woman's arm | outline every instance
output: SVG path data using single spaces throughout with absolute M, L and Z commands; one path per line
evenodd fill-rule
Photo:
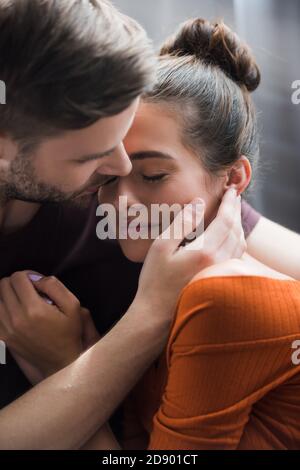
M 300 235 L 299 235 L 284 227 L 263 217 L 261 217 L 255 227 L 247 238 L 247 252 L 253 257 L 277 271 L 281 272 L 294 278 L 300 280 Z

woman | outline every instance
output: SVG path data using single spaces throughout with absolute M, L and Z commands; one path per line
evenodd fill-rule
M 166 349 L 160 359 L 147 373 L 129 399 L 125 423 L 124 444 L 127 448 L 174 449 L 295 449 L 300 447 L 300 366 L 292 363 L 293 342 L 300 338 L 300 283 L 287 276 L 280 274 L 246 255 L 240 260 L 231 260 L 202 270 L 182 292 Z M 128 177 L 112 179 L 100 192 L 100 202 L 113 203 L 118 211 L 118 197 L 127 196 L 128 206 L 143 204 L 149 209 L 152 204 L 162 203 L 183 205 L 199 193 L 205 203 L 205 227 L 214 219 L 224 192 L 232 186 L 241 195 L 251 181 L 251 169 L 256 163 L 259 151 L 256 118 L 250 94 L 261 83 L 259 70 L 249 49 L 222 23 L 213 24 L 197 18 L 184 24 L 176 35 L 162 47 L 156 87 L 143 100 L 125 143 L 133 164 L 133 171 Z M 151 245 L 151 239 L 133 240 L 129 238 L 118 240 L 126 257 L 137 262 L 143 261 Z M 136 428 L 132 429 L 132 410 L 142 428 L 139 441 Z

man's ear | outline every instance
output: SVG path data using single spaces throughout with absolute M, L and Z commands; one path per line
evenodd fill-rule
M 251 180 L 252 174 L 252 170 L 251 165 L 247 157 L 241 156 L 237 162 L 227 171 L 227 179 L 225 185 L 226 190 L 231 187 L 234 187 L 237 191 L 238 195 L 242 194 L 248 186 Z

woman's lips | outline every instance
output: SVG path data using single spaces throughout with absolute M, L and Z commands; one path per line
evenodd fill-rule
M 145 225 L 138 224 L 135 226 L 133 226 L 131 225 L 132 221 L 125 225 L 120 225 L 119 227 L 121 232 L 123 233 L 127 233 L 131 230 L 132 231 L 133 230 L 137 233 L 145 232 L 147 233 L 152 230 L 155 230 L 159 232 L 160 234 L 160 225 L 158 224 L 152 224 L 154 225 L 148 224 L 143 224 Z

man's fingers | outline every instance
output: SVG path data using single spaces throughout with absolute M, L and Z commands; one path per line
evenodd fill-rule
M 219 248 L 226 239 L 234 224 L 236 217 L 240 212 L 241 203 L 236 191 L 234 188 L 230 188 L 225 194 L 219 209 L 216 217 L 207 228 L 204 234 L 204 245 L 207 250 L 213 253 Z
M 34 283 L 35 288 L 41 293 L 49 297 L 64 314 L 68 315 L 72 313 L 78 308 L 80 307 L 80 303 L 78 299 L 65 287 L 63 283 L 53 276 L 48 277 L 44 277 Z
M 196 198 L 189 204 L 185 205 L 182 211 L 177 214 L 172 223 L 158 238 L 156 242 L 158 244 L 170 253 L 176 252 L 181 243 L 192 234 L 193 236 L 197 235 L 197 228 L 200 227 L 199 231 L 202 233 L 202 227 L 204 219 L 205 207 L 204 201 L 200 198 Z
M 242 229 L 241 220 L 241 201 L 234 189 L 230 189 L 225 195 L 222 204 L 222 208 L 220 208 L 217 216 L 201 236 L 184 248 L 180 254 L 181 256 L 185 256 L 187 262 L 192 260 L 196 269 L 198 264 L 207 266 L 233 257 L 237 254 L 241 252 L 241 233 Z
M 244 233 L 241 233 L 239 242 L 236 247 L 233 257 L 234 258 L 241 258 L 247 249 L 247 244 L 245 238 Z
M 230 258 L 240 258 L 243 254 L 245 250 L 245 240 L 241 217 L 241 203 L 240 198 L 238 198 L 237 209 L 234 222 L 232 228 L 228 233 L 227 237 L 221 246 L 217 253 L 217 257 L 216 262 L 220 262 L 225 261 Z

